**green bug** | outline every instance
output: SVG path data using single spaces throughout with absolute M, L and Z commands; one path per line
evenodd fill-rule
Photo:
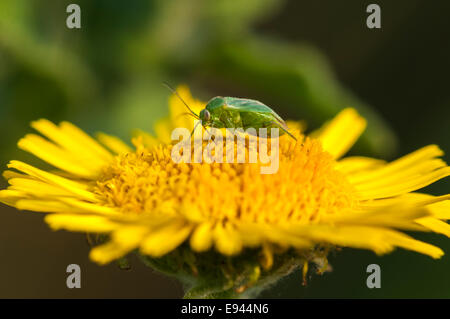
M 211 99 L 203 110 L 197 115 L 187 104 L 175 90 L 166 84 L 171 91 L 184 103 L 190 112 L 186 114 L 191 115 L 200 121 L 204 127 L 223 128 L 241 128 L 245 130 L 249 128 L 255 128 L 257 137 L 261 128 L 267 128 L 267 137 L 270 137 L 270 128 L 276 128 L 280 129 L 279 135 L 287 134 L 297 141 L 296 137 L 290 133 L 285 121 L 268 106 L 256 100 L 230 97 L 215 97 Z M 191 134 L 195 132 L 196 126 Z

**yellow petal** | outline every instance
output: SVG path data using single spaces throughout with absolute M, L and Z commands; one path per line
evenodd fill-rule
M 81 177 L 90 179 L 91 178 L 95 178 L 99 173 L 100 166 L 96 165 L 89 166 L 87 162 L 84 163 L 78 158 L 72 154 L 58 147 L 54 144 L 35 134 L 28 134 L 18 142 L 18 147 L 31 153 L 37 157 L 60 169 Z
M 3 177 L 7 180 L 14 178 L 23 178 L 34 179 L 33 177 L 28 175 L 19 173 L 14 171 L 9 170 L 5 170 L 3 173 Z
M 106 232 L 110 232 L 118 228 L 117 224 L 110 221 L 108 218 L 104 217 L 91 215 L 59 214 L 50 214 L 45 216 L 45 220 L 53 230 L 63 229 L 71 231 L 90 232 L 102 233 Z
M 152 135 L 141 130 L 135 130 L 133 133 L 133 137 L 141 140 L 143 145 L 147 148 L 150 149 L 162 143 L 156 138 L 152 136 Z
M 48 213 L 67 213 L 85 215 L 85 214 L 102 215 L 112 220 L 129 221 L 133 221 L 133 216 L 129 216 L 121 213 L 112 208 L 84 202 L 70 198 L 48 199 L 34 199 L 30 198 L 28 199 L 22 194 L 20 198 L 16 198 L 13 206 L 20 210 L 25 210 Z
M 389 231 L 386 236 L 386 240 L 392 242 L 393 245 L 409 250 L 418 252 L 431 257 L 437 259 L 443 256 L 444 252 L 439 248 L 435 246 L 414 239 L 402 233 L 391 231 Z
M 355 109 L 351 108 L 348 108 L 343 110 L 330 122 L 326 124 L 316 133 L 311 134 L 320 140 L 324 149 L 328 152 L 335 158 L 339 158 L 347 152 L 354 144 L 366 127 L 366 120 L 357 113 Z
M 0 190 L 0 202 L 5 204 L 11 206 L 15 207 L 18 200 L 24 197 L 24 193 L 16 190 L 11 190 L 7 189 L 5 190 Z
M 76 126 L 68 122 L 62 122 L 60 125 L 61 130 L 74 139 L 78 141 L 83 144 L 83 146 L 87 148 L 92 152 L 96 153 L 100 157 L 108 161 L 112 161 L 112 155 L 94 139 L 87 134 Z
M 399 180 L 395 183 L 371 185 L 366 187 L 362 186 L 356 186 L 360 199 L 363 200 L 381 198 L 396 196 L 417 190 L 429 185 L 437 181 L 450 175 L 450 167 L 445 167 L 420 175 L 416 175 L 406 178 L 402 181 Z
M 73 209 L 79 212 L 85 212 L 108 216 L 111 218 L 115 218 L 119 217 L 120 219 L 127 220 L 127 219 L 131 220 L 135 218 L 135 216 L 129 215 L 124 214 L 120 212 L 118 208 L 105 206 L 76 199 L 70 198 L 59 198 L 59 200 L 63 202 L 69 206 L 75 208 Z
M 348 211 L 341 214 L 328 216 L 321 219 L 321 223 L 327 223 L 338 226 L 345 225 L 373 226 L 394 228 L 407 230 L 424 231 L 424 228 L 416 224 L 415 219 L 421 218 L 430 214 L 423 206 L 408 205 L 404 203 L 377 208 L 364 211 Z
M 430 204 L 427 207 L 430 211 L 433 216 L 440 219 L 450 219 L 450 198 L 448 198 L 449 195 L 445 195 L 445 196 L 447 200 L 442 201 Z
M 213 241 L 213 236 L 212 225 L 209 223 L 205 222 L 197 226 L 194 231 L 190 238 L 190 244 L 193 250 L 194 250 L 198 252 L 202 252 L 210 249 L 212 245 Z
M 345 226 L 335 227 L 328 225 L 312 225 L 310 226 L 290 227 L 291 232 L 317 242 L 331 243 L 339 246 L 348 247 L 369 249 L 374 251 L 379 254 L 390 252 L 394 248 L 393 245 L 384 240 L 383 239 L 383 229 L 360 226 Z
M 431 217 L 425 217 L 417 220 L 415 221 L 419 224 L 422 225 L 427 228 L 434 232 L 446 235 L 448 237 L 450 237 L 450 225 L 445 222 L 435 218 Z
M 64 130 L 47 120 L 43 119 L 31 123 L 31 126 L 48 138 L 72 154 L 76 157 L 81 157 L 82 159 L 91 163 L 95 163 L 96 166 L 100 166 L 108 164 L 108 162 L 112 160 L 112 156 L 99 156 L 98 152 L 91 150 L 83 141 L 76 138 L 76 137 L 69 134 Z
M 104 133 L 98 133 L 97 135 L 97 139 L 104 145 L 109 149 L 116 154 L 122 154 L 131 152 L 132 150 L 129 146 L 120 139 L 114 136 L 108 135 Z
M 424 175 L 442 168 L 446 168 L 446 163 L 439 159 L 434 159 L 418 163 L 407 168 L 401 169 L 386 176 L 383 176 L 373 180 L 367 181 L 360 183 L 356 183 L 349 178 L 349 179 L 357 188 L 362 190 L 382 187 L 396 183 L 397 184 L 402 182 L 405 180 Z
M 169 143 L 171 142 L 171 138 L 172 128 L 170 121 L 167 119 L 164 119 L 157 121 L 154 126 L 154 128 L 157 138 L 164 143 Z
M 450 198 L 450 194 L 446 195 L 438 196 L 434 196 L 426 194 L 413 192 L 389 198 L 373 199 L 368 200 L 364 201 L 360 201 L 358 206 L 365 210 L 370 209 L 382 207 L 386 207 L 400 204 L 404 205 L 408 205 L 412 207 L 422 207 L 427 206 L 427 208 L 431 208 L 433 204 L 449 200 Z M 450 216 L 450 213 L 447 215 Z
M 16 201 L 13 206 L 20 210 L 24 210 L 37 212 L 50 213 L 80 213 L 80 209 L 76 208 L 57 200 L 43 199 L 22 199 L 26 196 L 22 196 L 22 198 L 17 200 Z
M 72 193 L 60 187 L 56 186 L 40 181 L 32 179 L 26 178 L 13 178 L 9 180 L 10 185 L 9 189 L 14 190 L 20 191 L 36 197 L 54 197 L 63 196 L 61 197 L 68 196 L 77 196 Z
M 140 243 L 148 233 L 149 231 L 148 227 L 141 225 L 132 225 L 130 226 L 125 226 L 118 229 L 113 232 L 111 236 L 112 240 L 117 243 L 124 247 L 128 247 L 129 249 L 133 249 L 139 246 Z
M 13 168 L 48 183 L 62 188 L 72 193 L 82 199 L 88 200 L 94 202 L 98 202 L 98 198 L 93 192 L 87 191 L 88 185 L 76 182 L 60 176 L 55 175 L 36 168 L 32 166 L 19 161 L 12 161 L 8 164 L 8 168 Z
M 356 226 L 340 226 L 318 225 L 294 227 L 290 230 L 316 242 L 320 241 L 344 247 L 349 247 L 367 249 L 372 250 L 378 254 L 384 254 L 392 251 L 395 247 L 399 247 L 428 255 L 434 258 L 440 258 L 443 254 L 442 250 L 432 245 L 418 241 L 402 233 L 389 229 L 378 227 Z
M 127 247 L 122 246 L 115 242 L 108 242 L 108 243 L 98 246 L 90 250 L 90 256 L 89 254 L 90 259 L 99 264 L 102 265 L 106 264 L 125 255 L 132 250 Z
M 278 244 L 278 245 L 283 247 L 292 246 L 301 249 L 313 247 L 314 243 L 303 237 L 297 234 L 286 231 L 287 225 L 270 225 L 263 223 L 243 223 L 238 225 L 239 232 L 243 242 L 247 246 L 253 247 L 261 244 L 267 241 Z
M 350 157 L 347 157 L 339 160 L 336 165 L 336 169 L 346 174 L 346 176 L 350 176 L 354 174 L 362 173 L 363 174 L 368 171 L 379 168 L 385 165 L 386 163 L 385 161 L 367 157 L 363 157 L 354 156 Z
M 347 176 L 352 184 L 356 185 L 369 183 L 375 181 L 379 181 L 396 174 L 404 172 L 413 172 L 419 173 L 421 169 L 427 171 L 427 164 L 431 160 L 443 155 L 443 152 L 435 145 L 429 145 L 396 160 L 386 165 L 370 171 L 365 171 L 360 174 L 356 174 L 353 176 Z M 442 167 L 443 162 L 439 162 L 431 165 L 434 167 Z M 417 165 L 423 165 L 421 166 L 417 167 Z
M 225 255 L 234 255 L 238 253 L 242 250 L 242 240 L 238 231 L 230 223 L 226 223 L 225 226 L 221 224 L 217 224 L 214 230 L 214 238 L 217 250 L 221 253 Z
M 140 249 L 143 254 L 149 255 L 154 257 L 158 257 L 163 255 L 171 251 L 179 246 L 189 235 L 192 229 L 192 226 L 183 224 L 181 223 L 175 222 L 163 227 L 158 229 L 148 234 L 146 239 L 141 243 Z

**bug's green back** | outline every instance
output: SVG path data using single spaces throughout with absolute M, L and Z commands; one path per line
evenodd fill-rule
M 223 108 L 232 111 L 237 111 L 240 113 L 251 113 L 252 115 L 249 114 L 245 117 L 256 117 L 259 115 L 264 116 L 264 118 L 272 118 L 282 126 L 286 128 L 286 125 L 283 119 L 268 106 L 256 100 L 250 99 L 239 98 L 229 97 L 215 97 L 209 101 L 206 107 L 212 114 L 216 113 Z
M 200 114 L 200 118 L 204 123 L 207 126 L 218 128 L 242 128 L 245 130 L 252 128 L 257 130 L 263 128 L 269 129 L 272 128 L 279 128 L 282 130 L 278 133 L 282 135 L 286 133 L 296 140 L 295 136 L 290 133 L 286 124 L 282 118 L 266 105 L 256 100 L 230 97 L 215 97 L 208 102 L 204 110 Z M 270 137 L 270 131 L 266 135 Z M 258 134 L 259 130 L 255 133 Z

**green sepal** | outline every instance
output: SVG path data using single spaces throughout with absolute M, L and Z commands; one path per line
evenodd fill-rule
M 148 266 L 162 273 L 180 280 L 185 290 L 184 298 L 190 299 L 195 298 L 209 299 L 224 298 L 255 298 L 263 291 L 274 284 L 279 280 L 304 265 L 305 261 L 312 260 L 306 255 L 291 250 L 275 255 L 273 264 L 267 271 L 261 267 L 261 249 L 247 249 L 239 255 L 234 257 L 225 256 L 215 251 L 210 251 L 203 253 L 194 253 L 186 244 L 176 250 L 160 258 L 155 258 L 139 254 L 143 262 Z M 302 279 L 299 278 L 299 285 Z

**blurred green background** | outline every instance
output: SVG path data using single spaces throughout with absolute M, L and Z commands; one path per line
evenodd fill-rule
M 128 139 L 133 128 L 151 131 L 154 121 L 167 114 L 168 91 L 160 84 L 165 80 L 173 85 L 187 83 L 194 95 L 205 100 L 215 95 L 236 96 L 258 99 L 273 107 L 285 119 L 306 119 L 309 128 L 315 128 L 345 107 L 354 106 L 369 119 L 369 128 L 352 153 L 390 159 L 434 142 L 450 153 L 450 89 L 449 2 L 420 0 L 376 1 L 382 9 L 382 28 L 378 30 L 366 28 L 366 6 L 373 1 L 349 0 L 345 1 L 215 0 L 52 1 L 48 0 L 1 0 L 0 6 L 0 164 L 3 168 L 11 158 L 32 161 L 32 157 L 16 149 L 16 141 L 29 131 L 29 121 L 45 117 L 53 121 L 69 120 L 91 133 L 103 131 Z M 101 268 L 88 260 L 89 248 L 81 234 L 49 231 L 40 214 L 23 213 L 2 205 L 0 209 L 0 298 L 56 297 L 60 298 L 83 297 L 179 297 L 183 294 L 177 282 L 152 272 L 133 257 L 131 271 L 120 271 L 115 264 Z M 265 293 L 263 297 L 288 298 L 389 298 L 417 297 L 450 298 L 450 256 L 437 261 L 417 254 L 399 250 L 381 258 L 370 252 L 345 249 L 329 258 L 335 271 L 321 276 L 312 276 L 306 287 L 301 286 L 301 273 L 295 273 Z M 382 272 L 382 288 L 371 290 L 366 287 L 366 266 L 372 263 L 380 264 Z M 82 271 L 82 288 L 70 290 L 66 286 L 66 266 L 72 263 L 80 264 Z M 81 6 L 81 29 L 68 29 L 66 8 L 72 2 Z M 450 240 L 437 235 L 413 234 L 417 237 L 440 246 L 450 254 Z M 426 189 L 433 194 L 449 193 L 449 181 L 442 181 Z

